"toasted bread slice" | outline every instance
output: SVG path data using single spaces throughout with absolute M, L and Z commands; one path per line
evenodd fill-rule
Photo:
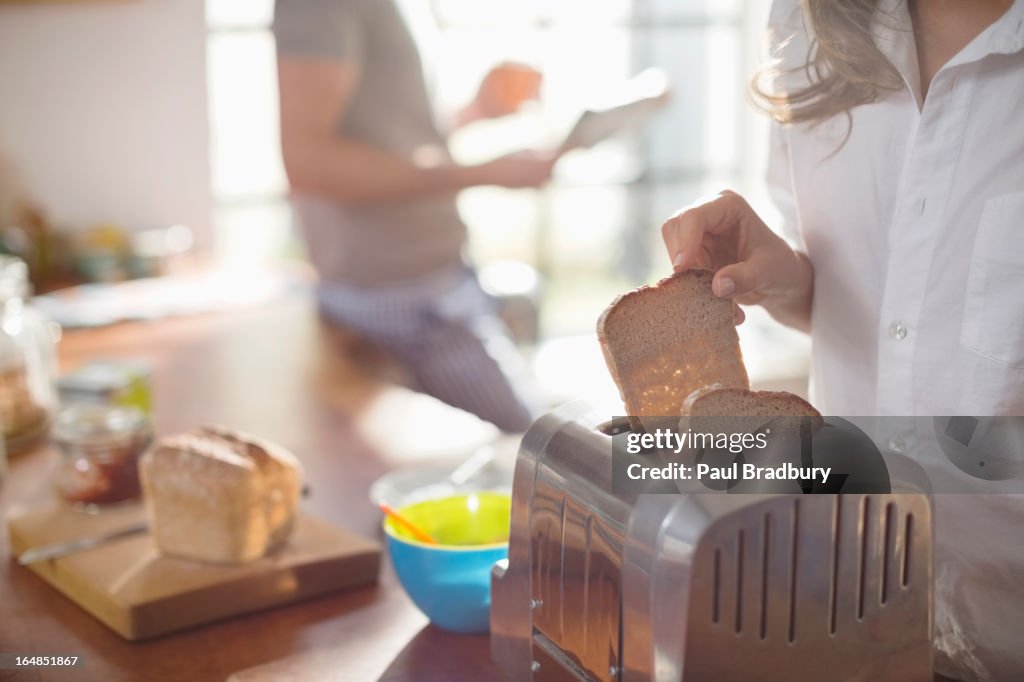
M 597 325 L 598 336 L 609 370 L 620 391 L 633 430 L 644 429 L 639 417 L 678 417 L 685 399 L 696 390 L 712 384 L 730 388 L 749 389 L 749 381 L 743 362 L 735 325 L 734 303 L 714 296 L 711 289 L 712 273 L 703 269 L 676 274 L 651 286 L 642 287 L 618 297 L 602 314 Z
M 770 391 L 753 391 L 725 387 L 721 385 L 711 385 L 695 391 L 684 401 L 682 409 L 683 425 L 722 432 L 753 432 L 770 423 L 774 429 L 799 429 L 802 422 L 806 422 L 813 433 L 824 425 L 824 420 L 819 412 L 805 400 L 791 393 Z

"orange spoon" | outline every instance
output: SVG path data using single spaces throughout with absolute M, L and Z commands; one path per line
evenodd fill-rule
M 435 538 L 401 514 L 382 500 L 377 503 L 382 512 L 412 533 L 415 538 L 421 542 L 429 544 L 439 544 Z

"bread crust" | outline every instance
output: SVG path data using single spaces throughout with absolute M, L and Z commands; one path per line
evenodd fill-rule
M 712 385 L 695 391 L 684 401 L 679 429 L 693 427 L 721 431 L 753 432 L 769 424 L 778 429 L 799 429 L 809 425 L 811 434 L 826 425 L 822 415 L 809 402 L 794 394 L 782 391 L 752 391 Z M 701 403 L 714 400 L 734 403 L 726 409 L 706 408 Z M 743 404 L 756 403 L 756 409 L 744 409 Z
M 742 399 L 755 399 L 765 402 L 785 403 L 794 406 L 794 409 L 778 412 L 790 416 L 813 416 L 821 419 L 821 415 L 816 408 L 803 398 L 792 393 L 784 391 L 752 391 L 727 387 L 718 384 L 714 384 L 697 390 L 690 394 L 684 402 L 682 414 L 689 414 L 701 399 L 712 397 L 726 398 L 731 396 Z

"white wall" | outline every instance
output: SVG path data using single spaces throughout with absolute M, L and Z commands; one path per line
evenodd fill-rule
M 133 0 L 119 2 L 87 1 L 0 6 L 0 152 L 15 166 L 26 189 L 61 227 L 80 229 L 98 221 L 112 221 L 130 228 L 181 222 L 190 226 L 202 237 L 209 231 L 210 207 L 205 55 L 205 17 L 203 0 Z

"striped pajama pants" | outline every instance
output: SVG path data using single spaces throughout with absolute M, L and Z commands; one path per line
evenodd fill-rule
M 317 297 L 322 314 L 386 348 L 413 374 L 420 390 L 449 404 L 472 413 L 508 432 L 524 432 L 538 415 L 539 400 L 533 377 L 496 312 L 496 301 L 482 290 L 473 271 L 467 267 L 412 282 L 377 288 L 364 288 L 324 281 L 317 286 Z

